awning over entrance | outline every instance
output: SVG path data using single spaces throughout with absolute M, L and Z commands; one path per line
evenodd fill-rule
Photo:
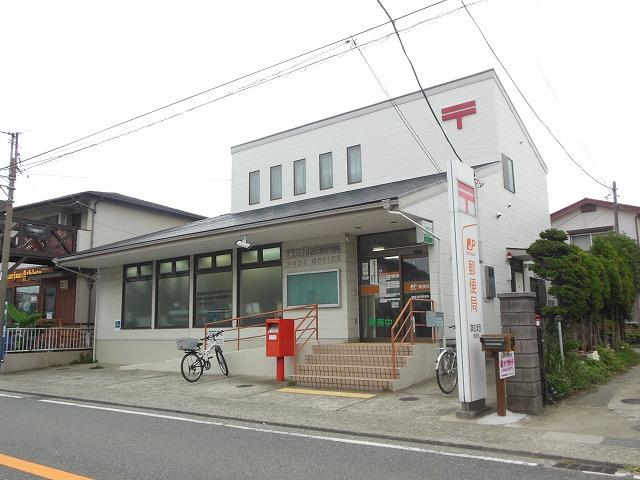
M 506 255 L 506 259 L 513 259 L 523 261 L 532 261 L 533 257 L 527 253 L 527 248 L 507 248 Z

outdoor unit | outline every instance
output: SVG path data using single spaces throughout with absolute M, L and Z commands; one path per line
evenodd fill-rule
M 490 298 L 495 298 L 496 294 L 495 272 L 493 266 L 489 266 L 485 265 L 484 268 L 484 278 L 485 284 L 484 286 L 485 298 L 489 299 Z

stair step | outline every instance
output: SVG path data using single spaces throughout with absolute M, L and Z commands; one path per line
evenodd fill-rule
M 392 359 L 391 355 L 377 355 L 355 354 L 315 354 L 306 355 L 306 364 L 341 365 L 355 365 L 366 366 L 391 367 L 392 363 Z M 401 367 L 405 366 L 407 360 L 407 356 L 399 355 L 396 358 L 396 366 Z
M 313 346 L 313 353 L 324 354 L 350 354 L 373 355 L 391 355 L 392 348 L 390 344 L 355 343 L 342 343 L 340 344 L 322 344 Z M 412 355 L 413 349 L 412 345 L 400 344 L 402 345 L 396 345 L 396 355 Z
M 380 391 L 389 389 L 391 380 L 387 379 L 376 379 L 368 378 L 346 377 L 303 375 L 293 375 L 289 378 L 295 382 L 297 386 L 302 386 L 320 388 L 330 388 L 344 390 L 371 391 Z
M 302 364 L 298 366 L 298 373 L 302 375 L 309 375 L 339 377 L 359 378 L 392 379 L 392 369 L 389 367 L 371 366 L 351 365 L 335 365 L 313 364 Z M 396 376 L 400 375 L 396 367 Z

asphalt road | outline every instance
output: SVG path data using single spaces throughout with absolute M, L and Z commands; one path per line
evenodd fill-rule
M 555 468 L 530 459 L 496 458 L 481 452 L 439 451 L 423 445 L 397 443 L 359 437 L 336 436 L 320 432 L 284 429 L 155 412 L 96 405 L 62 402 L 35 397 L 13 398 L 0 394 L 0 479 L 43 478 L 15 470 L 15 458 L 82 476 L 97 479 L 279 479 L 364 479 L 368 480 L 389 479 L 529 479 L 595 479 L 598 475 Z

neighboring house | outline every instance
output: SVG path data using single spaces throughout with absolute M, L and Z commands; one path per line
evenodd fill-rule
M 112 192 L 87 191 L 66 196 L 15 207 L 14 214 L 15 226 L 10 260 L 13 264 L 8 279 L 8 301 L 29 312 L 42 312 L 44 316 L 58 324 L 93 323 L 95 311 L 95 295 L 85 278 L 55 266 L 53 258 L 67 254 L 71 254 L 135 236 L 185 224 L 205 217 Z
M 568 234 L 569 242 L 585 250 L 590 250 L 594 237 L 615 231 L 615 212 L 613 202 L 588 198 L 584 198 L 551 214 L 551 226 L 563 230 Z M 633 239 L 640 245 L 640 206 L 624 204 L 618 204 L 618 218 L 619 232 Z M 640 295 L 637 300 L 634 314 L 636 321 L 640 318 Z
M 68 268 L 98 268 L 99 274 L 97 332 L 97 354 L 101 361 L 123 364 L 168 360 L 176 357 L 175 337 L 200 335 L 205 322 L 311 303 L 320 303 L 319 335 L 322 342 L 389 341 L 390 327 L 409 298 L 433 298 L 436 310 L 444 312 L 447 325 L 454 324 L 454 315 L 449 214 L 445 170 L 449 160 L 457 161 L 419 91 L 394 99 L 423 142 L 438 170 L 413 138 L 388 100 L 232 147 L 232 193 L 230 214 L 98 247 L 59 259 Z M 527 248 L 549 224 L 546 166 L 493 69 L 424 90 L 462 160 L 474 168 L 479 187 L 476 202 L 480 228 L 481 280 L 485 333 L 501 332 L 498 292 L 530 290 L 532 277 L 525 267 Z M 432 226 L 439 240 L 430 244 L 411 221 L 388 210 L 401 212 L 415 221 Z M 245 237 L 251 248 L 236 248 L 235 242 Z M 431 338 L 431 329 L 422 329 L 418 336 Z M 114 322 L 122 319 L 122 329 L 114 329 Z M 254 374 L 263 371 L 256 361 Z

